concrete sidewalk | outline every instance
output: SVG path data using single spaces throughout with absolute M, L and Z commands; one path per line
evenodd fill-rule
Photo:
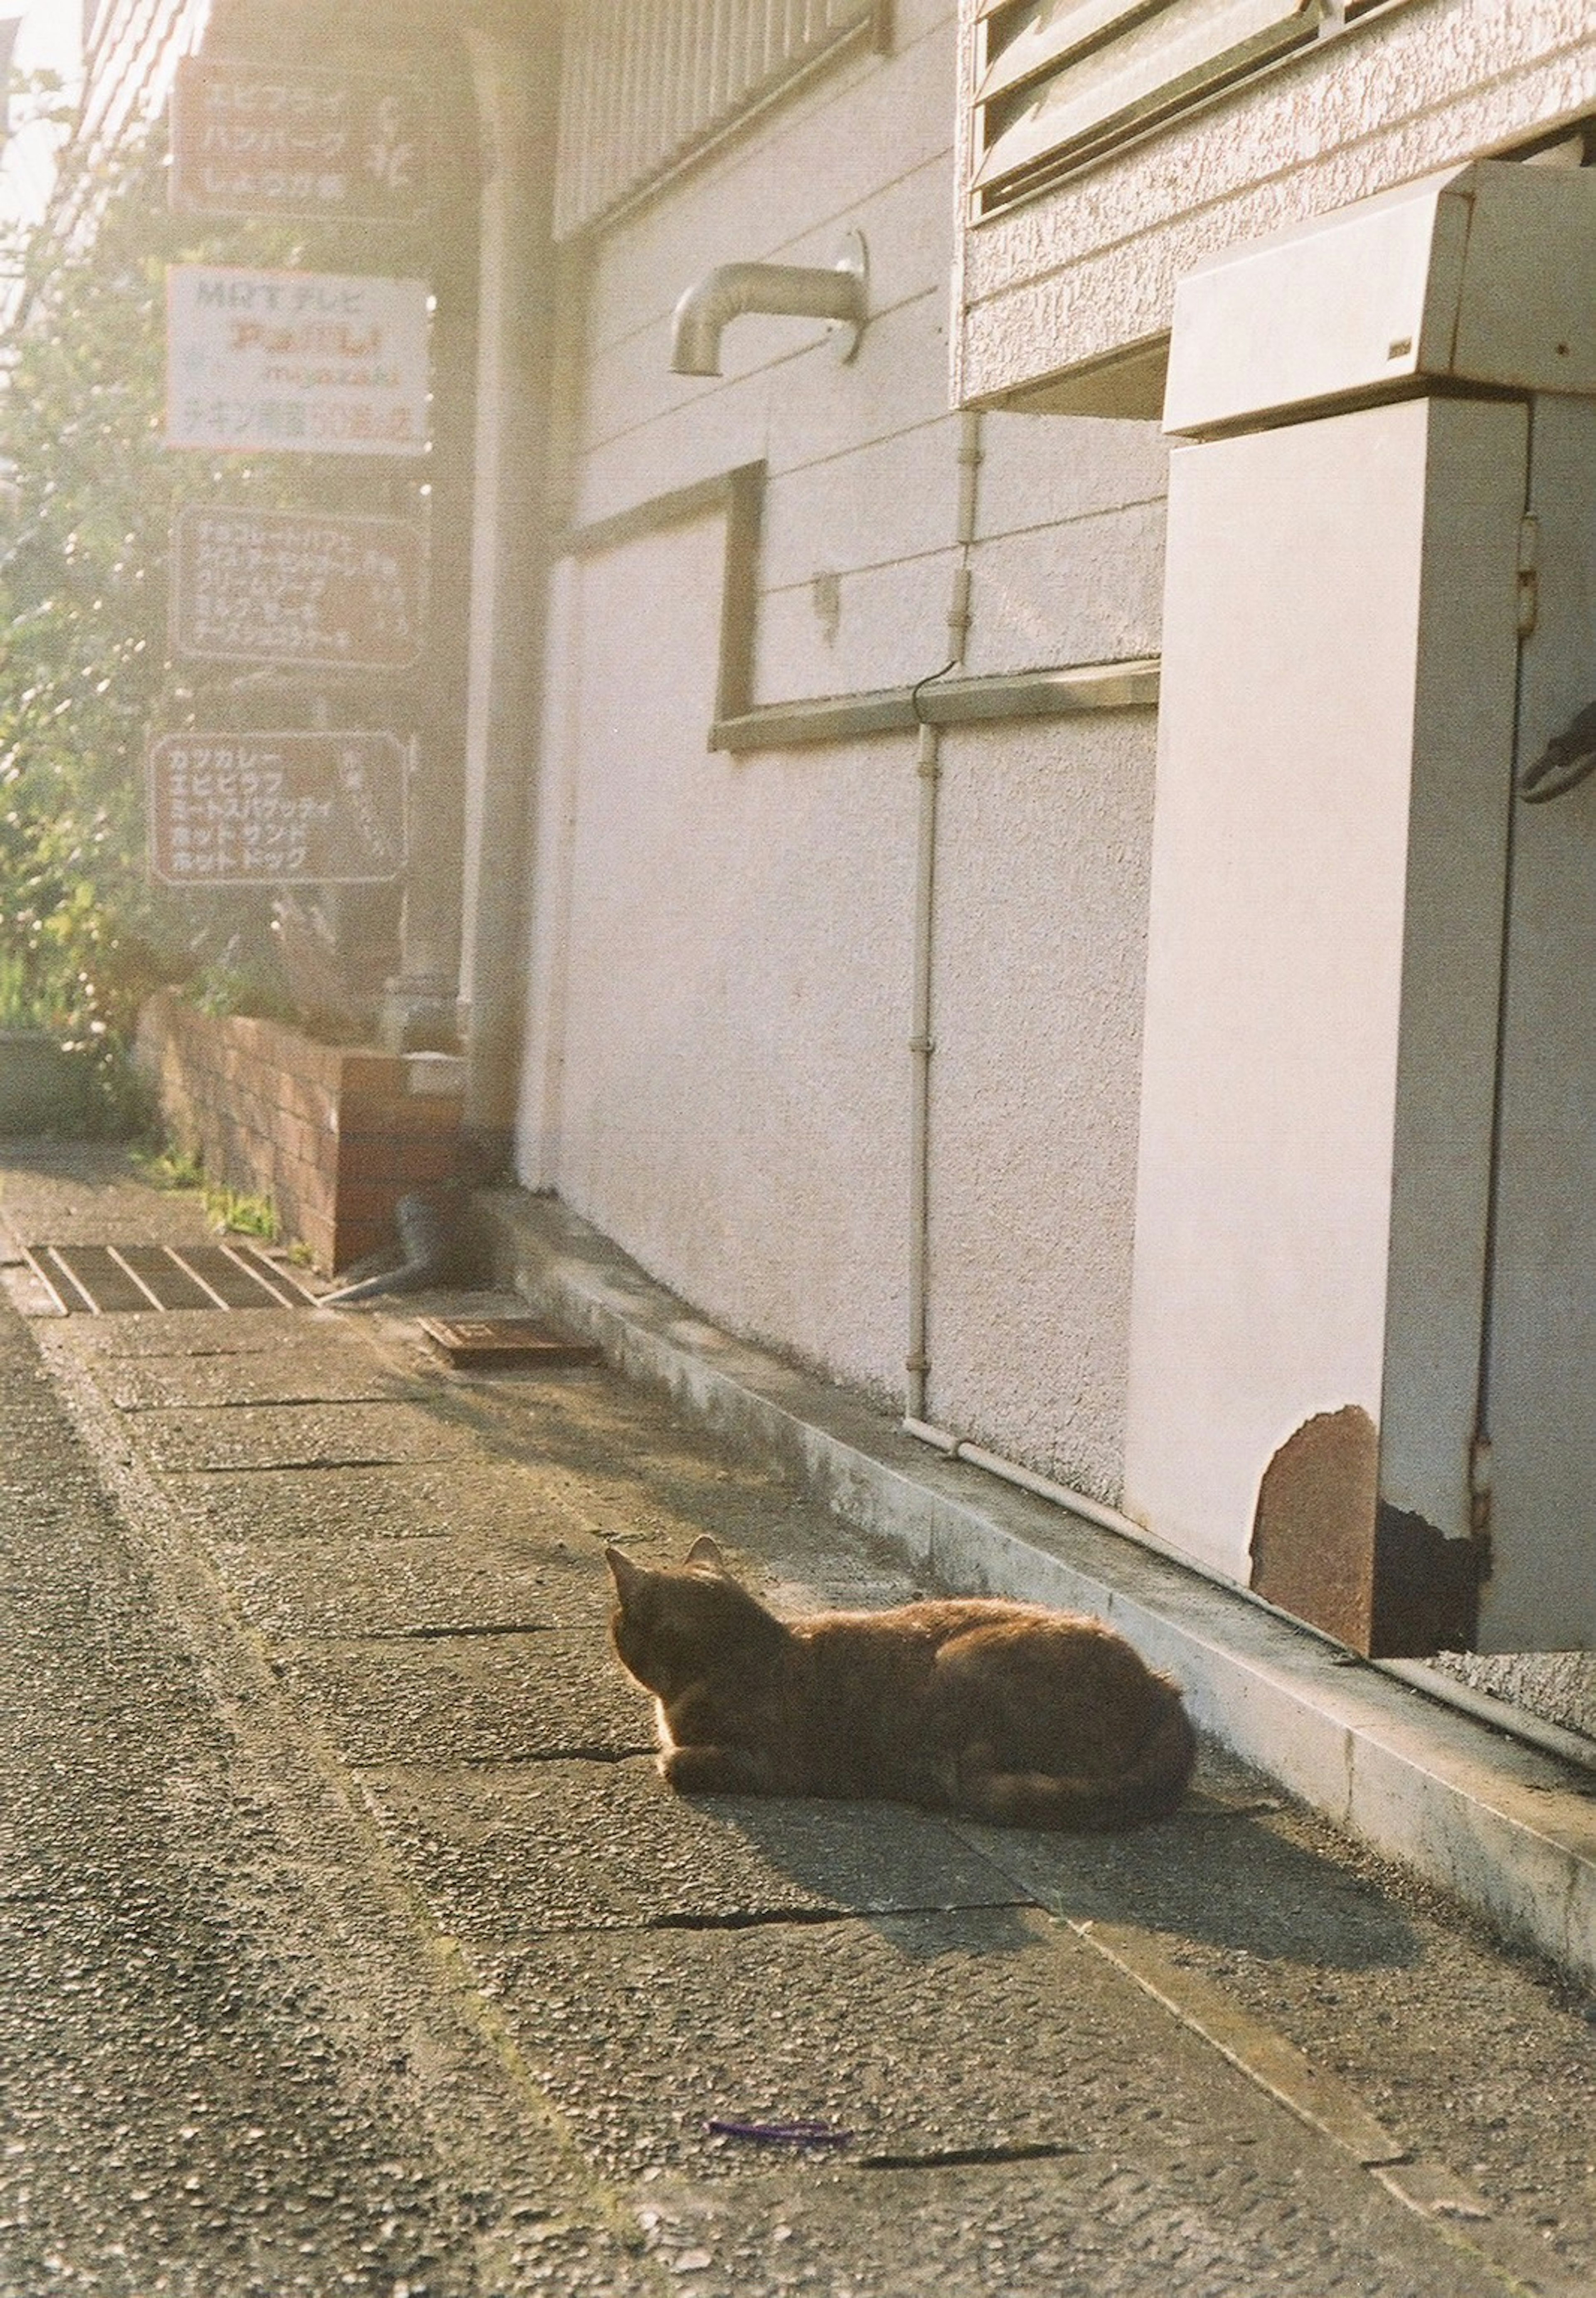
M 856 1400 L 707 1327 L 558 1203 L 503 1190 L 481 1199 L 485 1247 L 508 1283 L 565 1328 L 591 1336 L 629 1377 L 653 1385 L 748 1453 L 789 1476 L 844 1521 L 890 1542 L 914 1570 L 949 1588 L 1028 1599 L 1104 1616 L 1186 1687 L 1192 1713 L 1205 1733 L 1378 1851 L 1400 1860 L 1590 1984 L 1596 1985 L 1596 1770 L 1575 1759 L 1573 1734 L 1548 1732 L 1567 1755 L 1512 1737 L 1510 1710 L 1495 1729 L 1166 1558 L 956 1461 L 945 1459 Z
M 1109 1608 L 1160 1658 L 1216 1651 L 1211 1677 L 1183 1668 L 1205 1725 L 1223 1724 L 1224 1668 L 1253 1675 L 1288 1721 L 1294 1678 L 1269 1648 L 1236 1655 L 1182 1574 L 1098 1538 L 930 1457 L 848 1406 L 707 1332 L 552 1209 L 502 1203 L 524 1277 L 633 1368 L 695 1388 L 724 1428 L 752 1416 L 765 1465 L 605 1365 L 533 1375 L 456 1372 L 424 1343 L 415 1311 L 514 1312 L 519 1295 L 453 1295 L 342 1314 L 317 1308 L 61 1316 L 14 1264 L 6 1285 L 154 1591 L 161 1633 L 180 1642 L 211 1703 L 214 1779 L 247 1778 L 256 1872 L 233 1877 L 256 1937 L 283 1935 L 308 1998 L 324 2005 L 325 2087 L 404 2129 L 442 2204 L 421 2267 L 395 2275 L 393 2213 L 361 2236 L 362 2196 L 321 2169 L 341 2245 L 336 2276 L 305 2263 L 267 2211 L 247 2257 L 184 2217 L 182 2154 L 91 2256 L 69 2226 L 35 2236 L 58 2195 L 88 2190 L 98 2143 L 82 2083 L 55 2084 L 50 2142 L 73 2160 L 20 2208 L 0 2153 L 0 2284 L 42 2291 L 47 2254 L 112 2294 L 450 2298 L 692 2289 L 727 2298 L 808 2289 L 858 2298 L 1479 2298 L 1513 2289 L 1571 2294 L 1596 2280 L 1596 2034 L 1582 1989 L 1494 1940 L 1209 1742 L 1189 1808 L 1163 1826 L 1100 1840 L 979 1828 L 891 1806 L 674 1798 L 649 1760 L 649 1713 L 606 1650 L 605 1538 L 668 1560 L 708 1530 L 777 1606 L 897 1601 L 938 1575 L 996 1585 L 1033 1551 L 1056 1576 L 1040 1592 Z M 153 1192 L 106 1153 L 0 1153 L 0 1216 L 20 1244 L 184 1243 L 203 1233 L 195 1201 Z M 813 1451 L 864 1529 L 815 1504 L 784 1469 Z M 820 2121 L 836 2143 L 803 2150 L 710 2128 Z M 1344 1732 L 1365 1732 L 1347 1672 L 1326 1669 Z M 82 1546 L 45 1541 L 39 1568 L 81 1572 Z M 285 2107 L 241 2095 L 255 2129 Z

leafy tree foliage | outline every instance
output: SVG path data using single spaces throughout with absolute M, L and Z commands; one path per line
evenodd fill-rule
M 167 566 L 172 517 L 185 500 L 417 512 L 416 477 L 353 473 L 335 458 L 209 458 L 164 449 L 165 267 L 180 260 L 293 267 L 307 259 L 288 227 L 261 223 L 211 227 L 169 210 L 162 133 L 156 129 L 93 168 L 69 148 L 64 161 L 69 195 L 13 252 L 22 286 L 0 347 L 0 1025 L 25 1021 L 60 1030 L 79 1043 L 112 1046 L 129 1030 L 139 1000 L 158 982 L 189 982 L 211 998 L 287 1013 L 294 1002 L 274 975 L 271 902 L 264 889 L 162 890 L 146 872 L 144 785 L 146 740 L 153 731 L 293 723 L 312 702 L 252 675 L 199 679 L 169 654 Z M 379 249 L 340 248 L 340 269 L 378 268 L 409 252 L 391 242 Z M 62 211 L 85 218 L 63 231 Z

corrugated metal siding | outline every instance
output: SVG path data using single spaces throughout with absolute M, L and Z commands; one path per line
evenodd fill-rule
M 882 0 L 569 0 L 565 30 L 555 230 L 563 238 L 598 220 L 816 62 L 880 28 Z

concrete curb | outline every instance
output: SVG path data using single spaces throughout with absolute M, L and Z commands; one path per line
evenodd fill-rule
M 1198 1727 L 1377 1849 L 1409 1865 L 1584 1981 L 1596 1986 L 1596 1786 L 1590 1774 L 1460 1715 L 1160 1556 L 919 1444 L 854 1396 L 732 1339 L 692 1314 L 604 1238 L 555 1202 L 506 1189 L 479 1194 L 476 1210 L 494 1271 L 551 1320 L 596 1343 L 624 1375 L 658 1389 L 742 1451 L 785 1474 L 845 1520 L 896 1545 L 927 1575 L 953 1587 L 1051 1603 L 1112 1619 L 1154 1663 L 1178 1678 Z

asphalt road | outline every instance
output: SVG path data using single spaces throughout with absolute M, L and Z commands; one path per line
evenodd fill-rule
M 1167 1826 L 1094 1841 L 959 1826 L 889 1807 L 682 1802 L 663 1789 L 646 1755 L 648 1716 L 604 1649 L 604 1539 L 671 1557 L 708 1529 L 779 1601 L 890 1601 L 911 1592 L 899 1566 L 600 1369 L 527 1378 L 447 1372 L 402 1316 L 304 1312 L 28 1319 L 0 1310 L 0 2292 L 484 2298 L 535 2291 L 1044 2298 L 1460 2298 L 1596 2287 L 1596 2029 L 1580 1996 L 1209 1752 L 1191 1808 Z M 29 1238 L 182 1233 L 195 1210 L 129 1186 L 103 1160 L 54 1172 L 13 1160 L 0 1209 Z M 806 2119 L 833 2140 L 805 2149 L 745 2132 Z

